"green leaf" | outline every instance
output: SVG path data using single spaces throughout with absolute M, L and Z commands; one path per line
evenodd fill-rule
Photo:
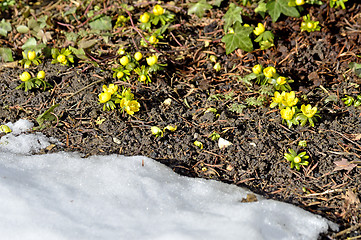
M 274 23 L 275 22 L 276 22 L 280 16 L 282 14 L 281 13 L 287 16 L 294 17 L 300 17 L 300 15 L 296 7 L 292 7 L 288 6 L 288 0 L 273 0 L 269 2 L 268 2 L 266 6 L 267 9 Z
M 259 2 L 257 7 L 255 8 L 255 12 L 261 14 L 264 18 L 264 14 L 267 10 L 267 5 L 263 0 Z
M 253 32 L 253 28 L 249 27 L 245 27 L 240 24 L 242 23 L 236 22 L 235 24 L 234 33 L 227 34 L 220 40 L 225 43 L 226 47 L 226 54 L 232 53 L 232 52 L 238 48 L 242 49 L 245 51 L 252 51 L 253 49 L 253 44 L 251 39 L 249 35 Z
M 35 53 L 40 53 L 42 49 L 46 47 L 46 45 L 42 43 L 40 44 L 37 43 L 36 39 L 32 37 L 33 38 L 30 38 L 25 42 L 21 48 L 24 50 L 33 50 L 37 52 Z
M 39 125 L 39 126 L 34 128 L 34 130 L 44 129 L 46 126 L 43 125 L 45 121 L 53 122 L 56 118 L 54 114 L 53 113 L 54 109 L 58 106 L 60 105 L 58 104 L 55 105 L 51 106 L 50 108 L 40 115 L 38 116 L 36 120 Z
M 89 26 L 94 30 L 101 30 L 108 31 L 112 30 L 111 17 L 107 16 L 102 16 L 104 17 L 98 18 L 98 19 L 94 21 L 89 23 Z
M 206 0 L 200 0 L 200 1 L 196 3 L 192 3 L 188 4 L 191 6 L 188 9 L 188 15 L 195 14 L 200 18 L 204 15 L 205 11 L 212 9 L 212 6 L 209 4 L 208 4 Z
M 0 48 L 0 59 L 1 59 L 5 62 L 10 62 L 14 61 L 12 56 L 12 52 L 10 48 Z
M 211 1 L 211 4 L 214 6 L 220 7 L 220 6 L 223 1 L 224 0 L 215 0 Z
M 0 21 L 0 35 L 4 36 L 5 37 L 6 37 L 8 32 L 12 30 L 11 24 L 10 23 L 5 21 L 5 19 L 2 19 L 1 23 Z
M 237 6 L 234 3 L 230 3 L 229 8 L 225 15 L 224 14 L 223 18 L 225 22 L 224 29 L 226 33 L 230 27 L 235 23 L 237 22 L 241 23 L 243 22 L 241 14 L 242 10 L 242 8 Z
M 351 71 L 355 71 L 353 72 L 359 77 L 361 77 L 361 64 L 355 63 L 356 62 L 352 62 L 349 64 L 349 68 L 353 70 Z
M 29 30 L 30 29 L 26 26 L 24 25 L 20 25 L 16 27 L 16 29 L 19 33 L 23 33 L 23 34 L 28 32 Z

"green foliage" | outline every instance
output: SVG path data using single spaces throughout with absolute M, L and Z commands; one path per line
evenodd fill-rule
M 111 24 L 112 18 L 109 16 L 104 16 L 99 18 L 89 23 L 90 28 L 94 30 L 108 31 L 112 30 L 112 22 Z
M 8 35 L 6 34 L 12 30 L 11 24 L 10 23 L 5 21 L 5 19 L 2 19 L 0 23 L 0 35 L 1 35 L 5 37 Z
M 57 116 L 53 113 L 54 109 L 60 105 L 58 104 L 51 106 L 50 108 L 40 115 L 38 116 L 36 120 L 39 125 L 38 127 L 34 127 L 33 130 L 41 130 L 49 126 L 56 120 L 57 120 Z
M 344 3 L 348 1 L 349 0 L 330 0 L 330 7 L 335 8 L 342 7 L 340 8 L 344 9 L 346 8 L 344 4 Z
M 0 60 L 4 61 L 5 62 L 10 62 L 14 61 L 12 54 L 12 52 L 10 48 L 0 48 Z
M 284 156 L 284 157 L 286 160 L 291 162 L 291 164 L 290 166 L 292 170 L 295 167 L 299 172 L 301 165 L 308 166 L 309 162 L 307 161 L 306 161 L 309 157 L 310 156 L 306 155 L 306 152 L 302 152 L 298 154 L 297 153 L 297 152 L 292 149 L 289 149 L 289 153 L 285 153 Z
M 268 12 L 271 17 L 273 22 L 276 22 L 280 16 L 282 14 L 292 17 L 300 17 L 300 14 L 296 7 L 290 7 L 288 4 L 289 1 L 287 0 L 272 0 L 267 2 L 266 7 Z
M 21 48 L 26 51 L 26 50 L 30 50 L 35 51 L 39 55 L 46 46 L 44 43 L 37 43 L 37 40 L 33 37 L 31 37 L 23 44 Z
M 240 114 L 242 113 L 245 108 L 247 108 L 247 106 L 243 104 L 236 103 L 232 103 L 234 104 L 231 104 L 228 108 L 229 111 L 234 112 Z
M 252 51 L 253 49 L 253 44 L 250 35 L 252 33 L 253 29 L 252 27 L 245 27 L 240 24 L 242 23 L 236 22 L 234 26 L 234 33 L 229 33 L 224 36 L 221 40 L 221 41 L 225 43 L 226 47 L 226 54 L 230 54 L 231 53 L 235 50 L 239 48 L 245 51 Z
M 200 18 L 204 15 L 205 11 L 212 9 L 212 5 L 208 4 L 206 0 L 201 0 L 195 3 L 189 3 L 188 14 L 188 15 L 195 14 Z
M 305 31 L 310 32 L 318 31 L 322 28 L 318 25 L 319 23 L 319 21 L 312 21 L 309 14 L 303 16 L 303 22 L 301 24 L 301 31 Z
M 16 2 L 15 0 L 4 0 L 0 1 L 0 10 L 3 10 L 1 11 L 8 9 L 10 6 L 14 6 Z
M 53 64 L 60 63 L 60 64 L 69 66 L 74 63 L 74 56 L 72 55 L 72 51 L 68 48 L 64 48 L 59 51 L 58 49 L 54 48 L 51 49 L 51 53 L 53 60 L 50 62 Z
M 225 15 L 223 17 L 224 23 L 225 21 L 224 28 L 225 32 L 228 32 L 228 29 L 237 22 L 241 23 L 243 22 L 241 14 L 243 8 L 239 7 L 233 3 L 230 3 L 229 8 Z
M 265 100 L 266 100 L 264 96 L 261 95 L 257 97 L 250 97 L 246 99 L 246 103 L 250 106 L 262 106 Z

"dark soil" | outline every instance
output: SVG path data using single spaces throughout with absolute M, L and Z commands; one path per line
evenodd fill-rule
M 55 87 L 47 91 L 15 89 L 21 82 L 18 77 L 24 70 L 21 65 L 1 64 L 0 93 L 1 98 L 0 123 L 13 122 L 19 119 L 27 119 L 36 123 L 36 118 L 54 104 L 60 104 L 53 112 L 58 118 L 41 131 L 48 136 L 56 137 L 61 143 L 43 152 L 66 151 L 79 151 L 86 157 L 96 154 L 144 155 L 163 163 L 182 175 L 213 179 L 246 187 L 269 198 L 291 203 L 340 224 L 340 233 L 329 232 L 319 238 L 330 239 L 343 239 L 360 235 L 361 155 L 361 110 L 354 107 L 347 107 L 340 99 L 346 95 L 355 96 L 359 94 L 361 81 L 347 65 L 351 62 L 360 62 L 361 48 L 361 4 L 348 0 L 346 10 L 329 8 L 329 4 L 305 6 L 305 11 L 320 21 L 321 32 L 300 32 L 301 18 L 283 17 L 273 24 L 268 15 L 264 20 L 250 8 L 250 23 L 265 22 L 275 35 L 275 47 L 264 51 L 256 50 L 248 53 L 240 50 L 226 56 L 224 46 L 220 40 L 224 33 L 221 19 L 227 8 L 226 0 L 219 8 L 215 7 L 201 19 L 185 14 L 183 1 L 175 1 L 177 7 L 165 6 L 177 14 L 173 27 L 172 35 L 165 34 L 168 43 L 158 47 L 161 53 L 160 62 L 169 63 L 167 67 L 152 78 L 152 82 L 146 85 L 139 82 L 134 78 L 127 82 L 115 81 L 111 69 L 117 59 L 116 52 L 120 43 L 128 44 L 131 53 L 137 52 L 134 43 L 139 47 L 140 36 L 134 31 L 123 34 L 115 29 L 108 43 L 100 41 L 87 53 L 99 66 L 84 61 L 77 61 L 73 68 L 51 63 L 51 59 L 45 59 L 42 64 L 29 70 L 34 73 L 40 70 L 46 70 L 47 80 Z M 237 77 L 247 75 L 255 64 L 274 65 L 280 74 L 293 79 L 292 88 L 302 100 L 318 107 L 321 117 L 314 127 L 298 126 L 290 129 L 284 125 L 278 111 L 269 107 L 270 97 L 262 107 L 248 106 L 240 113 L 233 112 L 228 108 L 235 103 L 245 104 L 246 99 L 257 95 L 258 85 L 248 87 Z M 103 84 L 116 83 L 120 86 L 130 87 L 141 106 L 140 110 L 131 117 L 119 111 L 103 111 L 98 99 Z M 61 32 L 67 30 L 60 15 L 53 12 L 66 10 L 66 3 L 45 2 L 43 6 L 34 6 L 33 16 L 41 16 L 43 8 L 48 9 L 47 15 L 54 13 L 51 45 L 60 49 L 68 44 Z M 301 150 L 297 143 L 301 140 L 306 140 L 308 145 L 304 149 L 310 157 L 310 164 L 299 171 L 293 170 L 283 156 L 291 148 Z M 12 49 L 17 60 L 22 59 L 20 47 L 29 36 L 13 30 L 7 38 L 1 37 L 0 44 Z M 165 132 L 163 137 L 156 138 L 150 131 L 151 125 L 163 128 L 168 125 L 178 126 L 176 132 Z M 219 149 L 217 142 L 208 137 L 214 131 L 233 144 L 225 149 Z M 109 3 L 97 4 L 110 16 L 117 16 L 120 9 Z M 153 5 L 147 4 L 138 4 L 133 12 L 135 20 L 142 12 L 150 11 Z M 223 68 L 217 73 L 208 59 L 210 54 L 216 55 Z M 18 13 L 18 23 L 25 20 L 20 17 L 24 10 L 13 8 L 3 13 L 4 18 Z M 335 161 L 346 160 L 353 163 L 337 171 Z M 214 94 L 228 95 L 232 92 L 233 97 L 213 99 Z M 331 95 L 336 95 L 337 102 L 324 101 Z M 204 148 L 200 149 L 192 143 L 197 140 L 203 143 Z M 171 106 L 163 103 L 167 98 L 172 100 Z M 205 112 L 209 108 L 217 109 L 217 113 Z M 144 55 L 150 52 L 146 49 L 142 49 Z

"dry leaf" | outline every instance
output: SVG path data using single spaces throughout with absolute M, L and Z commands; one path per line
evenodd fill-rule
M 334 163 L 336 166 L 333 171 L 344 170 L 350 171 L 358 165 L 356 164 L 354 164 L 343 158 L 341 161 L 335 161 Z

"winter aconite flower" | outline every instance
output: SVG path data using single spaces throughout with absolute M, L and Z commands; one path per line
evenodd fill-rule
M 123 56 L 120 60 L 120 64 L 124 66 L 126 66 L 129 62 L 129 58 L 127 56 Z
M 150 16 L 147 12 L 141 15 L 139 20 L 141 21 L 139 22 L 146 23 L 149 21 L 150 17 Z
M 27 56 L 28 60 L 33 61 L 37 56 L 35 51 L 28 51 Z
M 100 94 L 99 95 L 99 101 L 100 103 L 104 103 L 108 102 L 111 98 L 111 96 L 112 94 L 108 92 L 104 92 Z
M 163 137 L 163 132 L 160 128 L 156 126 L 152 126 L 151 129 L 152 134 L 156 136 L 157 137 Z
M 269 78 L 272 78 L 276 73 L 276 69 L 273 67 L 272 66 L 265 68 L 263 71 L 264 75 Z
M 276 81 L 278 85 L 283 85 L 287 83 L 287 81 L 285 77 L 279 76 L 281 77 L 278 77 Z
M 108 87 L 105 85 L 104 84 L 102 88 L 103 92 L 107 92 L 111 94 L 111 95 L 117 92 L 118 89 L 118 85 L 113 84 L 109 84 L 109 87 Z
M 148 41 L 149 41 L 150 44 L 154 44 L 153 45 L 158 43 L 159 41 L 156 36 L 152 35 L 153 36 L 150 36 Z
M 295 93 L 296 92 L 292 91 L 289 93 L 285 93 L 282 103 L 283 105 L 287 107 L 291 107 L 297 104 L 298 100 L 299 99 L 295 97 Z
M 67 62 L 66 56 L 62 54 L 61 54 L 57 56 L 57 61 L 60 63 L 65 65 Z
M 293 117 L 295 113 L 295 109 L 294 107 L 290 108 L 291 107 L 287 107 L 285 108 L 280 111 L 281 115 L 282 118 L 286 120 L 291 120 Z
M 165 11 L 161 6 L 157 4 L 157 5 L 154 6 L 153 10 L 153 14 L 156 16 L 162 15 Z
M 134 55 L 134 57 L 136 61 L 140 61 L 143 57 L 142 53 L 140 52 L 136 52 Z
M 257 75 L 261 74 L 262 70 L 262 66 L 259 64 L 255 65 L 252 69 L 253 73 Z
M 280 105 L 280 108 L 285 95 L 285 91 L 284 93 L 283 91 L 281 95 L 277 90 L 274 94 L 274 97 L 272 97 L 273 102 L 271 103 L 270 107 L 273 108 L 277 106 L 278 105 Z
M 297 152 L 292 149 L 289 149 L 289 153 L 285 153 L 284 156 L 284 157 L 286 160 L 291 162 L 291 169 L 295 168 L 294 167 L 299 171 L 301 166 L 299 165 L 303 165 L 306 166 L 310 163 L 307 161 L 306 161 L 309 157 L 310 156 L 306 155 L 306 152 L 302 152 L 298 154 L 297 153 Z
M 151 56 L 147 58 L 146 59 L 148 65 L 151 66 L 157 63 L 158 61 L 158 59 L 156 55 L 152 55 L 154 56 Z
M 19 76 L 21 81 L 25 82 L 31 79 L 31 76 L 28 72 L 24 72 Z
M 140 108 L 140 104 L 135 100 L 129 100 L 125 98 L 122 98 L 120 102 L 120 107 L 128 113 L 126 114 L 132 115 L 136 112 L 138 112 Z
M 37 78 L 40 79 L 44 79 L 45 77 L 45 72 L 43 71 L 39 71 L 37 75 Z
M 298 6 L 304 5 L 305 3 L 305 1 L 303 0 L 295 0 L 295 4 Z
M 303 105 L 301 106 L 301 110 L 304 115 L 309 118 L 311 118 L 315 115 L 317 111 L 317 107 L 313 107 L 313 109 L 309 103 L 307 106 Z
M 262 34 L 265 30 L 265 28 L 263 24 L 262 23 L 258 23 L 257 27 L 255 27 L 254 31 L 253 29 L 254 34 L 258 36 L 258 35 Z

